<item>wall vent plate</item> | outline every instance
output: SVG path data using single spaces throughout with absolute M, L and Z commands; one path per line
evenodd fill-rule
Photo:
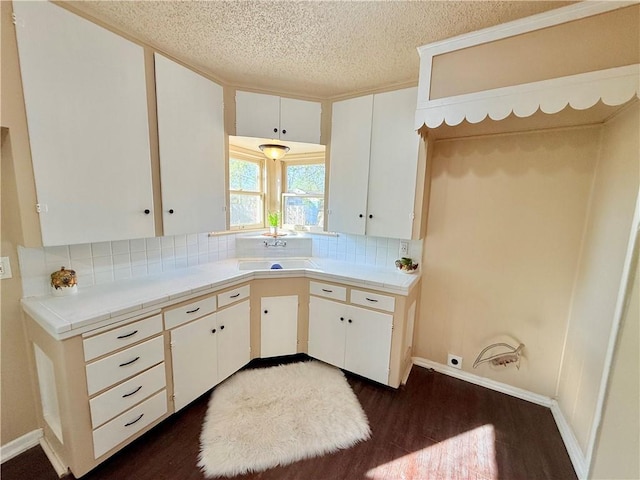
M 447 365 L 454 368 L 458 369 L 462 369 L 462 364 L 463 358 L 460 356 L 455 355 L 451 354 L 448 354 L 448 356 Z

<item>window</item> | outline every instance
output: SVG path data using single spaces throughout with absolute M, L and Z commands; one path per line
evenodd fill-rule
M 283 169 L 284 186 L 282 197 L 282 223 L 290 228 L 299 227 L 305 227 L 310 230 L 322 230 L 324 225 L 325 162 L 284 162 Z
M 230 152 L 229 165 L 230 220 L 230 229 L 257 228 L 264 226 L 264 220 L 263 161 L 259 160 L 239 158 L 242 156 Z

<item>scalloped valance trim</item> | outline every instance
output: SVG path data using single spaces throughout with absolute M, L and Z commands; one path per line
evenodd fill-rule
M 620 67 L 525 84 L 428 101 L 428 105 L 417 109 L 415 127 L 419 130 L 424 124 L 429 128 L 435 128 L 445 123 L 450 126 L 455 126 L 466 120 L 472 124 L 481 122 L 488 117 L 494 120 L 503 120 L 512 113 L 521 118 L 529 117 L 539 110 L 548 114 L 553 114 L 561 111 L 568 105 L 577 110 L 586 110 L 600 101 L 609 106 L 623 105 L 635 96 L 640 98 L 640 64 L 627 66 Z

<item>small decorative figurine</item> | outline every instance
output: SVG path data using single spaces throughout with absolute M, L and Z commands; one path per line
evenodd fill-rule
M 51 274 L 51 285 L 53 288 L 53 294 L 57 296 L 69 295 L 77 293 L 77 283 L 76 272 L 70 269 L 66 269 L 63 265 L 60 270 Z

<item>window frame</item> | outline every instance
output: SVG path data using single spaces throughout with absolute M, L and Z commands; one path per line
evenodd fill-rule
M 280 196 L 280 207 L 282 214 L 282 228 L 293 230 L 301 230 L 315 232 L 321 232 L 325 230 L 326 224 L 326 209 L 327 171 L 326 158 L 323 151 L 323 155 L 307 155 L 303 158 L 299 159 L 288 159 L 285 157 L 282 161 L 281 183 L 282 187 L 282 192 Z M 284 223 L 284 218 L 285 198 L 287 197 L 321 199 L 323 200 L 323 218 L 322 225 L 316 226 L 289 224 Z M 287 168 L 290 166 L 302 166 L 305 165 L 323 165 L 325 169 L 324 191 L 322 193 L 302 194 L 290 193 L 287 178 Z
M 243 190 L 235 190 L 231 188 L 230 175 L 227 175 L 228 189 L 229 219 L 229 231 L 256 230 L 265 228 L 266 220 L 266 205 L 267 199 L 266 178 L 265 157 L 244 149 L 229 145 L 229 163 L 231 160 L 244 161 L 254 163 L 259 166 L 259 186 L 260 190 L 258 192 Z M 231 225 L 231 195 L 242 195 L 254 197 L 257 196 L 260 198 L 261 206 L 261 222 L 253 224 Z M 227 170 L 230 171 L 230 166 Z

